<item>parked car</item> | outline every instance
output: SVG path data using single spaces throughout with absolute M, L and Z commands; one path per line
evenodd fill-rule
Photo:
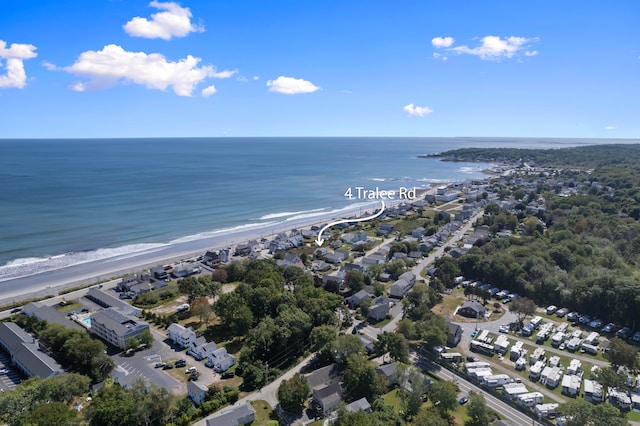
M 193 381 L 197 380 L 199 378 L 200 374 L 198 371 L 195 371 L 191 373 L 188 379 L 188 380 Z
M 0 374 L 6 374 L 10 371 L 9 370 L 5 368 L 1 368 L 0 370 Z
M 579 313 L 574 311 L 566 315 L 566 317 L 569 322 L 573 322 L 577 320 L 579 317 Z
M 190 367 L 185 370 L 185 374 L 189 374 L 195 372 L 197 372 L 197 368 L 195 367 Z
M 229 371 L 222 373 L 220 377 L 222 378 L 220 379 L 226 379 L 233 378 L 235 375 L 236 374 L 232 371 Z
M 631 335 L 631 329 L 628 327 L 624 327 L 616 333 L 617 337 L 621 338 L 622 339 L 626 339 L 630 337 Z
M 616 325 L 612 323 L 609 323 L 603 327 L 601 331 L 605 333 L 613 333 L 618 330 Z
M 508 332 L 512 329 L 511 328 L 508 324 L 502 324 L 501 326 L 500 324 L 499 331 L 501 333 L 510 333 Z
M 22 308 L 18 308 L 20 307 L 16 308 L 15 308 L 10 311 L 11 314 L 18 313 L 22 311 Z
M 464 395 L 466 396 L 464 396 L 459 400 L 459 404 L 462 405 L 466 404 L 467 403 L 469 399 L 468 396 Z
M 600 329 L 603 325 L 603 321 L 599 319 L 595 319 L 589 323 L 589 327 L 595 329 Z
M 165 366 L 167 364 L 164 362 L 159 362 L 155 364 L 155 368 L 160 368 Z
M 175 362 L 175 367 L 179 368 L 187 366 L 186 365 L 186 361 L 182 359 L 179 360 Z
M 472 362 L 477 362 L 478 360 L 479 359 L 473 356 L 469 355 L 466 358 L 467 361 Z
M 579 319 L 579 323 L 585 325 L 592 321 L 592 318 L 588 315 L 581 315 Z
M 172 364 L 166 364 L 161 368 L 164 370 L 173 369 L 174 367 L 174 365 Z

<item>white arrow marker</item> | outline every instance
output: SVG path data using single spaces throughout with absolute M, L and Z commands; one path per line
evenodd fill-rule
M 367 217 L 363 217 L 355 219 L 346 219 L 337 221 L 329 224 L 323 227 L 319 232 L 315 242 L 318 246 L 322 246 L 325 240 L 322 237 L 323 232 L 332 226 L 344 223 L 352 223 L 366 221 L 371 220 L 381 215 L 385 209 L 385 203 L 381 199 L 381 209 L 375 214 L 371 216 Z

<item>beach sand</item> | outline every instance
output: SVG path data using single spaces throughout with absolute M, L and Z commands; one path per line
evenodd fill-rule
M 368 201 L 355 204 L 345 209 L 294 216 L 276 223 L 257 224 L 253 227 L 248 227 L 231 230 L 214 231 L 208 236 L 193 239 L 185 238 L 166 246 L 147 251 L 117 256 L 105 259 L 91 261 L 33 275 L 7 280 L 0 282 L 0 306 L 4 306 L 33 298 L 56 297 L 61 290 L 97 283 L 157 266 L 197 257 L 204 254 L 208 250 L 219 250 L 252 240 L 269 239 L 279 233 L 308 228 L 314 225 L 321 226 L 335 220 L 358 217 L 372 214 L 378 210 L 380 205 L 380 201 Z M 395 200 L 390 202 L 386 202 L 387 206 L 399 204 L 408 200 Z M 422 195 L 419 199 L 424 198 L 425 190 L 419 189 Z

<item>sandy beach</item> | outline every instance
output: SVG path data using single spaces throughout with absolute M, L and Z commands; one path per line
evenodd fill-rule
M 0 307 L 34 298 L 55 297 L 62 290 L 80 286 L 93 284 L 156 266 L 196 257 L 202 255 L 208 250 L 217 250 L 236 245 L 251 240 L 270 239 L 276 234 L 294 229 L 303 229 L 316 225 L 320 226 L 337 220 L 373 214 L 381 206 L 379 201 L 358 202 L 344 209 L 296 216 L 277 222 L 258 223 L 232 230 L 212 231 L 209 236 L 193 239 L 185 238 L 166 246 L 136 253 L 132 253 L 78 264 L 54 270 L 7 280 L 0 282 Z M 389 206 L 399 204 L 408 200 L 395 200 L 385 203 Z M 428 190 L 419 188 L 420 200 Z

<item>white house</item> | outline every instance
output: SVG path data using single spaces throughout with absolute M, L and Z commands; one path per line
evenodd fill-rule
M 529 392 L 531 393 L 521 394 L 517 396 L 517 402 L 521 405 L 525 407 L 531 408 L 538 404 L 542 403 L 544 399 L 544 395 L 539 392 Z
M 236 357 L 230 354 L 228 354 L 226 348 L 222 347 L 212 352 L 209 356 L 206 364 L 205 365 L 209 367 L 213 367 L 216 372 L 220 373 L 225 371 L 236 363 Z
M 581 381 L 581 377 L 576 375 L 565 375 L 562 380 L 562 393 L 569 396 L 574 397 L 580 392 Z
M 190 380 L 187 384 L 188 396 L 196 405 L 200 406 L 205 399 L 208 387 L 195 381 Z
M 181 325 L 177 323 L 173 323 L 167 328 L 168 334 L 168 338 L 178 345 L 184 348 L 191 347 L 196 339 L 196 334 L 194 330 L 190 327 L 186 328 Z
M 208 358 L 217 348 L 216 342 L 207 342 L 204 337 L 200 337 L 194 342 L 188 352 L 191 355 L 198 360 L 203 360 L 201 359 Z

